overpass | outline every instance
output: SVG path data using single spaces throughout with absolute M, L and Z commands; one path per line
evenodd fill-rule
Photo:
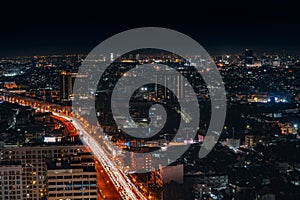
M 89 126 L 81 123 L 78 119 L 73 117 L 73 113 L 70 106 L 63 106 L 56 104 L 45 102 L 41 100 L 35 99 L 28 97 L 19 95 L 5 91 L 0 91 L 0 100 L 5 101 L 12 103 L 17 103 L 21 105 L 28 106 L 39 110 L 42 112 L 52 112 L 56 119 L 64 119 L 64 121 L 70 129 L 76 130 L 76 135 L 79 131 L 81 138 L 82 142 L 89 147 L 89 148 L 100 163 L 118 192 L 122 199 L 131 200 L 147 200 L 148 198 L 144 196 L 139 190 L 132 182 L 127 175 L 117 167 L 113 160 L 111 155 L 101 147 L 95 138 L 90 134 Z

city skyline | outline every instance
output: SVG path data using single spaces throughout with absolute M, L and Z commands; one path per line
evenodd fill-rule
M 2 175 L 6 178 L 1 183 L 10 184 L 2 190 L 1 197 L 23 196 L 23 199 L 55 198 L 86 197 L 95 200 L 95 189 L 99 198 L 108 197 L 119 199 L 202 199 L 202 197 L 218 199 L 234 198 L 241 199 L 281 199 L 299 197 L 299 151 L 300 131 L 299 110 L 300 90 L 297 81 L 299 77 L 299 56 L 283 55 L 259 55 L 252 49 L 247 48 L 242 51 L 240 56 L 226 54 L 210 58 L 194 55 L 184 59 L 173 53 L 166 51 L 162 53 L 158 50 L 133 51 L 118 58 L 117 52 L 100 55 L 90 55 L 85 59 L 86 55 L 64 55 L 13 57 L 0 60 L 1 96 L 0 106 L 1 138 L 0 148 L 4 162 L 0 162 Z M 201 118 L 195 137 L 193 130 L 185 129 L 180 136 L 174 140 L 172 130 L 176 117 L 172 113 L 171 123 L 166 125 L 163 130 L 151 139 L 138 139 L 126 136 L 113 122 L 109 105 L 109 94 L 121 75 L 128 77 L 137 75 L 127 70 L 149 63 L 165 64 L 181 72 L 195 88 L 194 92 L 188 93 L 178 76 L 167 76 L 159 71 L 156 77 L 164 82 L 172 84 L 178 82 L 178 98 L 195 94 L 200 106 Z M 219 139 L 212 150 L 206 157 L 199 159 L 198 153 L 201 148 L 210 148 L 209 143 L 205 143 L 204 139 L 214 142 L 214 136 L 206 134 L 210 116 L 210 98 L 207 88 L 192 68 L 199 61 L 205 63 L 213 61 L 224 80 L 228 105 L 227 116 Z M 167 103 L 171 112 L 180 113 L 182 120 L 188 122 L 191 116 L 178 106 L 176 97 L 161 86 L 144 85 L 133 94 L 130 103 L 130 112 L 138 124 L 144 126 L 149 119 L 147 112 L 148 105 Z M 105 66 L 115 59 L 99 82 L 101 87 L 96 89 L 94 84 L 83 84 L 83 88 L 74 93 L 73 85 L 75 80 L 84 83 L 88 76 L 78 70 L 85 61 L 91 66 Z M 94 160 L 78 162 L 85 159 L 76 152 L 79 147 L 85 151 L 93 150 Z M 183 155 L 175 159 L 167 151 L 189 147 Z M 135 124 L 120 115 L 122 125 L 135 129 Z M 123 95 L 136 89 L 125 84 L 119 90 Z M 89 119 L 96 112 L 102 130 Z M 96 172 L 97 189 L 93 178 L 89 183 L 84 179 L 88 176 L 95 176 Z M 150 109 L 152 119 L 161 118 L 160 114 L 155 114 L 155 109 Z M 99 99 L 89 107 L 89 101 L 94 95 Z M 43 151 L 48 159 L 50 165 L 40 156 Z M 14 187 L 13 182 L 22 180 L 20 187 Z M 149 173 L 137 173 L 137 169 L 144 169 Z M 125 159 L 125 152 L 130 153 L 130 160 Z M 90 166 L 94 170 L 91 175 L 86 165 Z M 203 68 L 200 73 L 208 73 L 208 68 Z M 24 170 L 20 177 L 16 172 L 20 169 Z M 35 163 L 44 167 L 34 168 Z M 53 176 L 53 169 L 60 174 Z M 72 155 L 79 157 L 72 161 Z M 164 161 L 169 165 L 163 168 Z M 63 181 L 57 182 L 55 176 Z M 66 165 L 69 161 L 75 165 Z M 76 149 L 69 152 L 65 149 Z M 39 191 L 35 191 L 35 187 L 39 187 Z M 77 104 L 75 99 L 81 99 Z M 82 176 L 78 176 L 79 170 Z M 44 177 L 39 176 L 45 173 Z
M 300 198 L 300 70 L 300 19 L 297 3 L 277 0 L 235 2 L 231 1 L 171 1 L 152 1 L 148 2 L 132 1 L 105 1 L 63 2 L 54 0 L 46 2 L 23 1 L 18 3 L 9 1 L 1 3 L 0 23 L 0 199 L 48 200 L 124 200 L 228 200 L 283 200 Z

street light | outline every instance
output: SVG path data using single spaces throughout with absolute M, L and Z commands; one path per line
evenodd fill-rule
M 293 125 L 296 130 L 298 128 L 298 124 L 295 124 Z

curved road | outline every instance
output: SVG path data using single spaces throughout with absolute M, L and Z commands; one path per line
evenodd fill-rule
M 120 196 L 124 199 L 129 200 L 148 200 L 131 181 L 124 173 L 119 170 L 115 164 L 111 159 L 111 156 L 106 153 L 101 147 L 98 143 L 82 126 L 76 119 L 69 117 L 67 117 L 56 113 L 54 114 L 65 119 L 72 123 L 76 129 L 80 132 L 81 138 L 84 144 L 88 146 L 96 157 L 100 162 L 110 178 L 113 183 L 119 192 Z

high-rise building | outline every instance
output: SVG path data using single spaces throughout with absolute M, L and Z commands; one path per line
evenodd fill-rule
M 20 170 L 22 178 L 22 183 L 20 184 L 22 187 L 22 199 L 27 200 L 35 200 L 46 199 L 47 194 L 46 169 L 46 158 L 52 158 L 65 157 L 72 154 L 79 152 L 83 152 L 85 148 L 81 145 L 63 146 L 4 146 L 3 143 L 0 147 L 0 160 L 3 162 L 20 162 L 21 164 Z
M 152 155 L 150 154 L 146 154 L 140 153 L 142 154 L 134 153 L 132 151 L 131 156 L 131 164 L 133 171 L 151 171 L 152 167 Z
M 246 66 L 252 66 L 254 63 L 254 58 L 253 51 L 250 49 L 245 49 L 245 56 L 244 60 L 245 59 L 244 61 Z
M 211 171 L 197 171 L 199 172 L 190 173 L 186 174 L 185 177 L 186 182 L 192 181 L 194 183 L 206 184 L 216 189 L 225 189 L 228 184 L 228 175 L 224 174 L 219 174 L 215 172 Z
M 228 137 L 226 141 L 228 146 L 231 146 L 235 148 L 239 148 L 240 146 L 240 139 L 229 138 Z
M 165 84 L 162 85 L 158 84 L 156 86 L 156 95 L 158 98 L 165 99 L 174 99 L 175 97 L 178 99 L 184 98 L 185 97 L 183 81 L 183 76 L 179 74 L 173 74 L 169 75 L 164 73 L 160 74 L 157 74 L 156 77 L 157 82 L 159 81 Z M 171 91 L 170 88 L 167 87 L 173 86 L 176 90 L 177 91 Z
M 7 161 L 9 162 L 0 162 L 0 200 L 8 200 L 6 199 L 16 200 L 23 199 L 22 189 L 22 169 L 21 162 L 11 162 Z
M 81 85 L 87 88 L 81 88 L 79 87 L 77 92 L 80 92 L 80 94 L 75 94 L 78 95 L 84 95 L 88 93 L 86 82 L 82 82 L 89 76 L 86 74 L 82 74 L 67 72 L 63 71 L 60 75 L 60 100 L 63 101 L 68 101 L 73 99 L 71 98 L 74 98 L 73 90 L 75 79 L 77 79 L 77 84 L 84 83 Z
M 245 52 L 245 57 L 253 57 L 253 51 L 251 49 L 247 49 L 246 47 Z
M 63 71 L 60 75 L 60 97 L 61 101 L 66 101 L 70 100 L 70 99 L 73 95 L 72 90 L 73 92 L 73 86 L 75 81 L 76 75 L 76 73 L 71 73 Z
M 244 144 L 249 147 L 251 147 L 255 146 L 259 143 L 261 142 L 261 136 L 257 135 L 245 135 L 245 140 Z
M 47 198 L 48 200 L 65 199 L 82 200 L 80 199 L 93 200 L 97 200 L 97 182 L 96 173 L 93 156 L 89 153 L 81 153 L 76 155 L 72 155 L 66 158 L 62 158 L 52 159 L 47 162 L 47 189 L 48 193 Z
M 110 53 L 110 61 L 113 62 L 114 60 L 114 53 Z
M 174 181 L 180 184 L 183 184 L 184 180 L 183 182 L 184 172 L 184 168 L 183 164 L 180 164 L 176 165 L 172 165 L 164 167 L 160 166 L 160 170 L 162 175 L 163 182 L 164 184 L 168 183 L 168 184 L 172 182 L 170 181 Z

